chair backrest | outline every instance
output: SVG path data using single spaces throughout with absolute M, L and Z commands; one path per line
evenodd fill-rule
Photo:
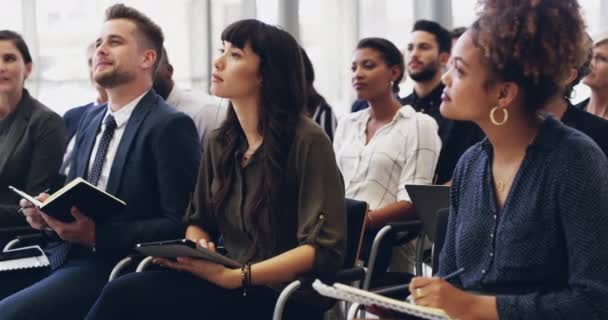
M 451 187 L 439 185 L 418 185 L 408 184 L 405 187 L 415 206 L 418 216 L 422 223 L 422 227 L 424 232 L 431 242 L 435 242 L 435 227 L 437 222 L 435 221 L 437 211 L 450 206 L 450 199 L 449 195 Z
M 351 268 L 355 266 L 357 261 L 359 258 L 363 237 L 365 230 L 365 225 L 367 210 L 368 207 L 366 202 L 350 199 L 345 199 L 347 218 L 347 248 L 345 260 L 343 266 L 346 268 Z
M 435 239 L 432 251 L 432 266 L 433 274 L 437 272 L 439 263 L 439 256 L 444 244 L 447 227 L 449 215 L 449 208 L 444 208 L 437 211 L 436 216 L 435 235 Z

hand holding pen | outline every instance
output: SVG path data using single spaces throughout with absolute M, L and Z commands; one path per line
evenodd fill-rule
M 475 313 L 479 311 L 477 307 L 478 306 L 491 304 L 493 297 L 473 294 L 465 291 L 446 281 L 464 273 L 464 267 L 442 278 L 436 277 L 416 277 L 411 280 L 409 288 L 414 301 L 417 305 L 442 309 L 452 318 L 457 319 L 471 319 Z
M 40 215 L 38 208 L 31 202 L 25 199 L 21 199 L 19 203 L 21 207 L 18 212 L 23 214 L 28 222 L 32 228 L 39 230 L 48 229 L 48 225 Z M 47 189 L 37 196 L 35 199 L 43 203 L 49 195 L 45 194 L 51 190 Z
M 32 208 L 35 206 L 31 202 L 26 199 L 21 199 L 19 203 L 21 207 L 18 211 L 18 213 L 22 213 L 25 209 Z M 42 196 L 50 191 L 50 188 L 47 188 L 38 195 L 37 198 L 41 197 Z M 23 192 L 11 186 L 9 186 L 9 190 L 10 189 L 20 194 Z M 37 199 L 42 202 L 45 200 Z

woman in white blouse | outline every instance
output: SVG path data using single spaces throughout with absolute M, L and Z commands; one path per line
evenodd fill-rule
M 397 96 L 399 89 L 398 84 L 404 75 L 404 63 L 402 54 L 396 46 L 388 40 L 380 38 L 365 38 L 359 42 L 353 55 L 352 66 L 352 84 L 357 93 L 357 98 L 368 102 L 369 108 L 344 116 L 339 123 L 334 138 L 334 148 L 339 166 L 344 177 L 347 197 L 367 202 L 370 209 L 367 224 L 374 231 L 388 223 L 416 218 L 416 213 L 405 188 L 405 184 L 431 184 L 441 145 L 437 132 L 438 128 L 434 119 L 422 113 L 417 113 L 411 106 L 401 106 Z

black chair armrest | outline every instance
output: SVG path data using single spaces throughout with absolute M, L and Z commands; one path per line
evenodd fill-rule
M 341 270 L 337 273 L 335 278 L 335 282 L 344 283 L 348 283 L 356 281 L 360 281 L 364 279 L 366 274 L 366 269 L 363 267 L 352 267 L 354 268 L 345 269 Z
M 364 279 L 366 273 L 366 269 L 363 267 L 353 267 L 339 270 L 336 274 L 311 274 L 309 273 L 301 275 L 296 279 L 301 282 L 300 283 L 301 288 L 307 287 L 311 287 L 313 282 L 318 279 L 325 283 L 331 284 L 336 282 L 345 283 L 356 281 Z
M 422 226 L 422 222 L 419 220 L 410 220 L 412 221 L 395 222 L 387 224 L 392 227 L 394 231 L 398 232 L 409 231 L 419 231 Z
M 422 222 L 419 220 L 413 220 L 410 221 L 390 223 L 387 225 L 391 226 L 391 234 L 397 244 L 402 244 L 406 243 L 415 239 L 422 230 L 423 226 Z

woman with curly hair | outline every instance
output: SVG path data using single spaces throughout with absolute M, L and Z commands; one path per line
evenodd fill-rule
M 446 86 L 441 107 L 441 114 L 450 119 L 474 121 L 488 137 L 469 149 L 460 160 L 455 172 L 451 194 L 451 208 L 445 243 L 440 256 L 438 277 L 412 279 L 409 290 L 417 305 L 442 308 L 454 319 L 608 319 L 608 162 L 600 149 L 588 137 L 541 112 L 550 97 L 563 90 L 560 86 L 571 72 L 571 68 L 585 58 L 584 41 L 584 25 L 577 0 L 483 0 L 479 19 L 458 41 L 452 53 L 450 68 L 443 77 Z M 440 278 L 459 269 L 466 271 L 448 281 Z

